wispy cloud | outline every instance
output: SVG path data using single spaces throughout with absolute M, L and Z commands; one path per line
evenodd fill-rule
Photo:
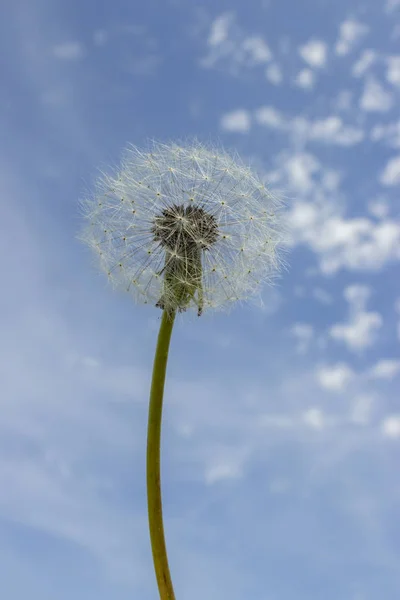
M 377 334 L 383 323 L 383 318 L 378 312 L 365 310 L 365 304 L 369 294 L 369 290 L 364 286 L 350 286 L 345 289 L 344 294 L 350 305 L 350 316 L 347 322 L 334 324 L 330 329 L 330 334 L 333 339 L 345 343 L 350 350 L 358 351 L 366 348 L 372 345 L 375 341 Z
M 363 23 L 360 22 L 353 19 L 348 19 L 341 23 L 339 30 L 339 36 L 335 46 L 335 51 L 339 56 L 343 56 L 349 53 L 355 46 L 369 31 L 369 27 Z
M 368 112 L 387 112 L 392 108 L 394 100 L 390 92 L 386 90 L 378 80 L 370 76 L 366 81 L 363 93 L 360 99 L 360 108 Z
M 238 109 L 233 111 L 222 116 L 221 121 L 221 129 L 232 132 L 248 133 L 251 127 L 251 116 L 249 111 L 242 109 Z
M 321 40 L 315 39 L 311 39 L 305 44 L 299 48 L 299 52 L 304 61 L 308 63 L 311 67 L 316 68 L 320 68 L 325 66 L 327 58 L 327 46 L 325 42 Z
M 61 43 L 54 46 L 53 51 L 54 56 L 59 59 L 67 61 L 72 61 L 80 59 L 84 56 L 84 50 L 83 46 L 80 42 L 76 41 L 70 41 Z

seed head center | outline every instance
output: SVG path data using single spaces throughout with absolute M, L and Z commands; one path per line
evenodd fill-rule
M 191 251 L 208 249 L 216 242 L 218 235 L 218 226 L 215 217 L 201 207 L 194 205 L 187 206 L 174 204 L 169 207 L 165 208 L 154 218 L 151 230 L 155 240 L 168 251 L 175 251 L 187 256 Z

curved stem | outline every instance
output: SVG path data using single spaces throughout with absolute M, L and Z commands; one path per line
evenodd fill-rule
M 174 592 L 169 569 L 163 524 L 160 476 L 160 449 L 163 396 L 166 370 L 170 340 L 176 313 L 163 310 L 153 367 L 150 397 L 147 438 L 147 492 L 149 525 L 151 542 L 154 566 L 161 600 L 175 600 Z

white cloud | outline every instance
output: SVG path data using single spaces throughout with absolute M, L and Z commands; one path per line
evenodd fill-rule
M 371 346 L 375 342 L 377 330 L 382 326 L 383 321 L 380 314 L 376 312 L 360 312 L 352 317 L 347 323 L 335 324 L 330 329 L 330 334 L 332 338 L 345 343 L 350 350 L 359 350 Z
M 313 429 L 320 430 L 324 428 L 326 423 L 325 418 L 323 413 L 320 409 L 316 408 L 310 408 L 303 413 L 302 418 L 303 422 L 308 426 Z
M 381 425 L 381 430 L 384 436 L 389 438 L 394 439 L 400 438 L 400 415 L 393 415 L 386 417 L 383 421 Z
M 350 110 L 352 106 L 353 94 L 354 93 L 349 90 L 344 89 L 339 92 L 337 96 L 334 100 L 333 105 L 336 110 L 340 112 L 345 112 Z
M 309 340 L 313 335 L 313 329 L 312 325 L 305 323 L 295 323 L 291 329 L 291 331 L 294 335 L 300 339 L 305 340 L 303 339 Z
M 392 108 L 393 104 L 393 98 L 392 94 L 385 90 L 381 83 L 371 76 L 366 81 L 360 101 L 360 107 L 367 112 L 386 112 Z
M 385 9 L 385 13 L 386 11 L 389 15 L 390 14 L 400 7 L 400 0 L 386 0 Z
M 209 46 L 215 47 L 220 45 L 228 39 L 229 32 L 229 28 L 233 20 L 233 16 L 232 13 L 224 13 L 216 18 L 211 25 L 211 30 L 207 42 Z
M 206 469 L 204 475 L 206 483 L 210 485 L 220 481 L 236 479 L 242 476 L 242 465 L 231 460 L 227 459 L 228 460 L 218 460 L 214 463 L 209 465 Z
M 371 130 L 370 137 L 371 141 L 384 141 L 387 146 L 395 148 L 400 148 L 400 120 L 393 122 L 386 125 L 377 125 Z
M 284 118 L 278 110 L 271 106 L 263 106 L 255 111 L 255 118 L 258 123 L 272 128 L 276 128 L 281 129 L 285 127 L 285 123 Z
M 272 54 L 265 40 L 260 35 L 247 35 L 238 24 L 233 13 L 229 12 L 219 16 L 212 22 L 209 35 L 207 40 L 208 54 L 199 62 L 202 66 L 208 68 L 215 67 L 219 64 L 227 68 L 227 70 L 234 74 L 238 74 L 239 70 L 243 68 L 253 68 L 265 65 L 272 59 Z
M 343 56 L 349 53 L 360 39 L 369 31 L 369 27 L 362 23 L 356 21 L 352 19 L 349 19 L 340 24 L 338 41 L 336 43 L 335 50 L 336 54 Z
M 366 302 L 369 295 L 369 290 L 364 286 L 353 285 L 346 288 L 343 295 L 350 304 L 350 317 L 348 321 L 344 323 L 339 323 L 332 326 L 329 331 L 331 337 L 336 340 L 344 342 L 350 350 L 360 350 L 371 346 L 375 341 L 377 332 L 382 325 L 383 320 L 380 314 L 376 312 L 367 312 L 364 308 Z
M 320 40 L 312 39 L 304 45 L 299 48 L 299 53 L 305 62 L 306 62 L 312 67 L 320 68 L 324 66 L 326 62 L 327 52 L 327 47 L 326 43 Z
M 354 284 L 346 287 L 343 293 L 344 297 L 351 306 L 353 310 L 362 310 L 365 306 L 371 294 L 371 289 L 367 286 L 358 284 Z
M 399 373 L 400 369 L 400 360 L 392 359 L 383 359 L 378 361 L 370 371 L 370 376 L 374 378 L 385 379 L 392 379 Z
M 330 115 L 322 119 L 309 120 L 304 117 L 296 117 L 292 118 L 283 114 L 275 108 L 270 106 L 265 106 L 255 110 L 255 117 L 258 122 L 265 126 L 280 130 L 286 133 L 295 139 L 302 140 L 303 144 L 309 141 L 333 144 L 341 146 L 351 146 L 360 143 L 364 138 L 365 134 L 361 128 L 345 124 L 340 116 L 336 115 Z M 300 160 L 310 162 L 306 154 L 297 156 Z
M 384 219 L 389 216 L 389 207 L 388 203 L 384 200 L 377 199 L 368 203 L 368 212 L 378 219 Z
M 336 170 L 328 168 L 324 168 L 320 173 L 320 178 L 321 188 L 327 193 L 337 193 L 341 179 L 341 173 Z
M 358 60 L 353 64 L 352 72 L 355 77 L 360 77 L 364 75 L 369 69 L 376 60 L 377 58 L 377 54 L 375 50 L 369 49 L 365 49 L 362 53 Z
M 250 130 L 251 124 L 251 118 L 250 113 L 246 110 L 242 109 L 238 109 L 229 113 L 224 114 L 221 119 L 220 124 L 221 128 L 227 131 L 232 132 L 246 133 Z
M 374 402 L 374 398 L 370 395 L 365 395 L 365 394 L 356 397 L 352 403 L 350 415 L 350 420 L 358 425 L 367 425 L 370 421 Z
M 315 83 L 315 73 L 311 69 L 305 68 L 300 71 L 297 75 L 295 79 L 295 84 L 299 87 L 308 90 L 312 89 Z
M 324 290 L 320 288 L 315 288 L 313 291 L 313 295 L 315 299 L 322 303 L 327 305 L 332 303 L 333 301 L 332 297 L 329 293 Z
M 248 55 L 252 64 L 260 64 L 265 63 L 270 61 L 272 57 L 271 51 L 265 41 L 259 36 L 249 36 L 244 39 L 241 45 L 241 51 Z
M 386 186 L 392 186 L 400 184 L 400 155 L 397 155 L 389 160 L 382 173 L 380 179 L 381 183 Z
M 80 59 L 84 55 L 84 51 L 83 47 L 81 43 L 77 41 L 70 41 L 53 46 L 53 53 L 56 58 L 64 60 L 75 60 Z
M 297 340 L 297 346 L 296 351 L 302 354 L 302 353 L 306 352 L 309 346 L 310 342 L 313 337 L 314 333 L 314 329 L 310 324 L 304 323 L 295 323 L 291 329 L 291 333 Z
M 330 391 L 339 392 L 345 389 L 354 377 L 354 373 L 350 367 L 345 363 L 339 363 L 335 365 L 320 367 L 316 373 L 316 378 L 320 386 Z
M 323 273 L 329 274 L 337 272 L 340 268 L 346 268 L 352 270 L 376 270 L 382 267 L 385 263 L 400 258 L 400 224 L 389 219 L 377 222 L 364 217 L 347 219 L 338 214 L 335 206 L 330 206 L 325 201 L 322 205 L 312 202 L 296 201 L 292 205 L 287 217 L 294 243 L 305 243 L 315 252 L 319 255 L 320 267 Z M 290 186 L 296 184 L 296 189 L 301 193 L 312 192 L 314 186 L 313 173 L 310 169 L 306 171 L 302 168 L 303 180 L 295 180 L 288 173 L 288 179 Z M 284 166 L 285 170 L 291 167 L 288 159 Z M 318 166 L 314 165 L 316 171 Z
M 291 186 L 301 190 L 305 192 L 312 189 L 313 185 L 313 175 L 318 169 L 318 162 L 311 154 L 305 153 L 298 153 L 292 156 L 285 162 L 285 169 Z M 312 216 L 304 212 L 300 218 L 308 220 Z
M 387 69 L 386 78 L 388 82 L 395 86 L 400 87 L 400 55 L 395 55 L 387 57 L 387 62 L 388 64 Z
M 335 114 L 324 119 L 317 120 L 311 123 L 308 132 L 308 138 L 311 140 L 317 140 L 329 143 L 333 143 L 344 146 L 350 146 L 359 143 L 364 137 L 364 133 L 362 129 L 352 126 L 344 125 L 341 118 Z
M 81 358 L 81 363 L 85 366 L 89 367 L 90 368 L 96 368 L 100 366 L 100 364 L 99 360 L 91 356 L 85 356 Z
M 267 67 L 266 70 L 266 77 L 271 83 L 275 85 L 280 85 L 278 84 L 282 83 L 283 77 L 282 72 L 280 68 L 276 63 L 273 63 Z

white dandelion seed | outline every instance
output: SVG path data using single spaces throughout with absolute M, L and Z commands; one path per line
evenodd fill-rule
M 226 307 L 238 300 L 244 300 L 259 290 L 262 283 L 271 280 L 278 270 L 280 262 L 278 250 L 282 238 L 279 217 L 280 202 L 251 170 L 238 159 L 219 149 L 207 148 L 196 141 L 191 146 L 155 143 L 149 152 L 143 152 L 131 145 L 126 151 L 120 169 L 115 175 L 102 175 L 93 197 L 81 202 L 86 225 L 81 237 L 99 256 L 101 268 L 105 271 L 113 285 L 131 293 L 138 302 L 154 304 L 168 311 L 182 311 L 195 306 L 199 315 L 206 309 Z

